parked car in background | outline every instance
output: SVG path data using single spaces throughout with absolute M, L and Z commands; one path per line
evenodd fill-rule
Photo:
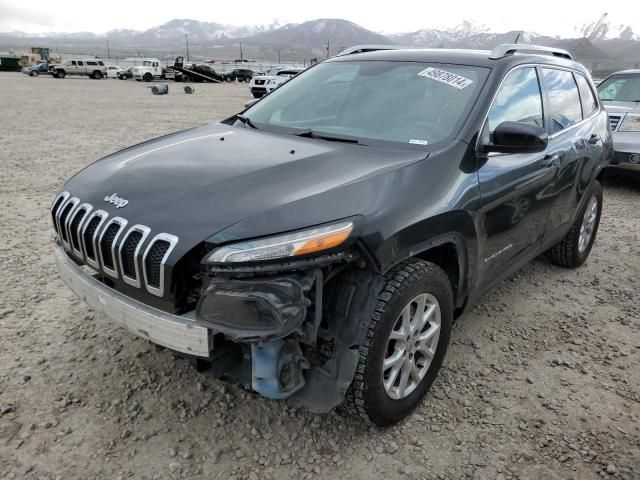
M 260 98 L 277 88 L 304 70 L 304 68 L 283 68 L 285 69 L 280 69 L 274 74 L 256 76 L 252 78 L 249 85 L 251 94 L 256 98 Z
M 117 72 L 117 78 L 121 80 L 132 79 L 133 77 L 133 66 L 122 70 L 122 71 Z
M 250 81 L 254 75 L 254 71 L 247 69 L 235 69 L 230 72 L 223 73 L 224 80 L 228 82 L 231 81 L 250 82 Z
M 22 72 L 30 76 L 36 77 L 41 74 L 49 74 L 49 67 L 47 63 L 40 63 L 33 66 L 22 68 Z
M 106 68 L 107 74 L 107 78 L 119 78 L 119 74 L 125 70 L 125 68 L 118 66 L 111 65 L 107 65 Z
M 627 70 L 614 73 L 601 82 L 597 88 L 599 96 L 608 112 L 613 136 L 613 142 L 615 153 L 611 165 L 613 167 L 640 171 L 640 70 Z
M 447 353 L 453 321 L 474 305 L 483 294 L 545 251 L 552 264 L 574 269 L 585 263 L 595 242 L 602 209 L 601 180 L 613 150 L 608 119 L 587 70 L 563 50 L 529 45 L 500 45 L 491 52 L 441 49 L 372 51 L 339 55 L 311 67 L 244 111 L 220 122 L 178 132 L 121 150 L 86 167 L 65 182 L 50 206 L 56 240 L 54 255 L 62 281 L 91 307 L 143 338 L 186 355 L 204 372 L 247 387 L 268 398 L 284 400 L 320 414 L 340 405 L 357 417 L 384 427 L 411 414 L 434 383 Z
M 193 82 L 197 83 L 202 82 L 221 82 L 225 81 L 224 77 L 208 64 L 204 63 L 183 63 L 182 57 L 178 57 L 175 62 L 173 68 L 175 72 L 175 82 Z
M 49 65 L 49 72 L 56 78 L 60 78 L 61 79 L 68 75 L 85 76 L 95 79 L 99 79 L 106 78 L 106 66 L 101 60 L 95 59 L 68 59 L 61 63 Z

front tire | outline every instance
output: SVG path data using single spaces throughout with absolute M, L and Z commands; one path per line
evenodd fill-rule
M 443 362 L 448 347 L 453 319 L 453 295 L 450 281 L 446 273 L 435 264 L 414 258 L 398 264 L 385 275 L 385 283 L 379 294 L 365 343 L 359 347 L 360 358 L 354 379 L 346 395 L 344 407 L 352 414 L 369 423 L 385 426 L 398 422 L 410 414 L 420 403 L 433 383 Z
M 99 71 L 94 71 L 93 74 L 93 78 L 97 80 L 102 79 L 103 76 L 101 72 Z
M 36 70 L 34 70 L 30 72 L 30 76 L 35 77 L 37 77 L 39 74 L 40 73 Z
M 66 72 L 62 70 L 58 70 L 60 71 L 57 71 L 56 76 L 58 79 L 64 79 L 66 75 Z
M 578 268 L 585 262 L 589 255 L 596 238 L 602 211 L 603 193 L 601 184 L 596 180 L 591 189 L 585 204 L 580 211 L 575 222 L 563 240 L 547 251 L 548 257 L 553 264 L 569 268 Z
M 145 73 L 143 77 L 143 80 L 146 82 L 151 82 L 153 79 L 153 75 L 149 73 Z

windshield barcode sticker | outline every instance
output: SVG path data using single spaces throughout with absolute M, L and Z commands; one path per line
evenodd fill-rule
M 457 89 L 462 89 L 472 84 L 473 80 L 467 78 L 460 75 L 433 67 L 429 67 L 416 74 L 439 82 L 444 83 Z

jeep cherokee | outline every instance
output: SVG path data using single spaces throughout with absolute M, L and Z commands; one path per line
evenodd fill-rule
M 377 425 L 388 425 L 408 415 L 425 396 L 444 361 L 453 322 L 488 289 L 545 251 L 553 264 L 576 268 L 586 260 L 596 237 L 602 206 L 601 176 L 613 152 L 609 122 L 587 71 L 564 51 L 535 46 L 503 45 L 491 52 L 471 51 L 352 48 L 307 70 L 239 114 L 218 123 L 175 133 L 114 153 L 84 169 L 67 181 L 52 202 L 51 212 L 58 243 L 54 251 L 61 278 L 81 299 L 137 334 L 192 359 L 200 369 L 274 399 L 284 399 L 318 413 L 343 404 L 346 410 Z

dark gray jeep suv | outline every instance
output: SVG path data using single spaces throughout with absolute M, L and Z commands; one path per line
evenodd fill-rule
M 191 358 L 200 369 L 274 399 L 285 399 L 319 413 L 341 405 L 361 418 L 385 426 L 408 415 L 432 386 L 447 351 L 452 323 L 488 289 L 545 251 L 554 264 L 576 268 L 586 260 L 596 237 L 602 205 L 601 175 L 612 154 L 611 129 L 588 72 L 564 51 L 533 46 L 503 45 L 493 51 L 397 50 L 357 47 L 308 69 L 239 114 L 219 123 L 175 133 L 114 153 L 85 168 L 64 184 L 52 202 L 51 213 L 58 240 L 55 255 L 62 280 L 83 300 L 133 332 Z

